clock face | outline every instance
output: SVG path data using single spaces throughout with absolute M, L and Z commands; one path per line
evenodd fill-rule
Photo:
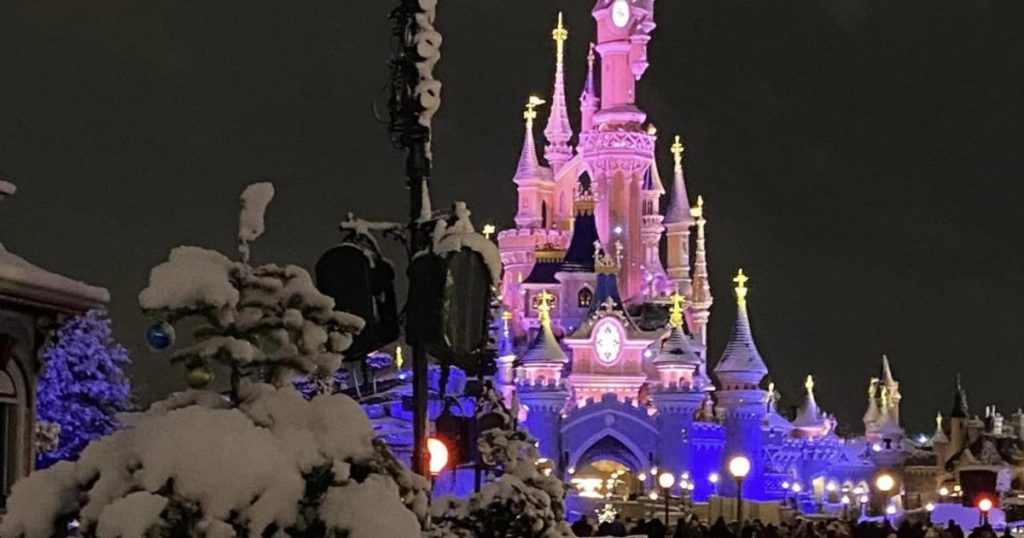
M 597 329 L 595 337 L 595 349 L 598 359 L 602 364 L 609 365 L 613 363 L 618 359 L 621 349 L 621 332 L 609 322 L 600 325 Z
M 612 21 L 617 27 L 622 28 L 628 23 L 631 15 L 629 3 L 625 0 L 616 0 L 612 7 Z

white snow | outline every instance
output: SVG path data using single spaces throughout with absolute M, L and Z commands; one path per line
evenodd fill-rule
M 398 503 L 399 494 L 397 484 L 378 474 L 369 478 L 362 483 L 351 483 L 345 486 L 332 488 L 328 491 L 320 508 L 321 517 L 329 527 L 347 532 L 350 538 L 407 537 L 419 537 L 420 530 L 418 521 L 411 511 L 403 509 Z
M 239 250 L 244 260 L 248 260 L 250 252 L 250 244 L 264 232 L 265 226 L 265 211 L 275 193 L 273 184 L 268 182 L 249 184 L 241 195 L 241 210 L 239 216 L 239 227 L 238 232 Z
M 147 530 L 159 523 L 159 516 L 168 503 L 168 498 L 142 491 L 138 491 L 121 498 L 106 506 L 100 514 L 97 534 L 97 538 L 142 538 Z
M 100 306 L 110 301 L 110 295 L 106 289 L 92 286 L 43 269 L 8 251 L 0 244 L 0 293 L 7 293 L 21 297 L 48 302 L 59 302 L 63 299 L 92 306 Z
M 470 218 L 471 214 L 465 202 L 458 201 L 454 203 L 456 220 L 451 226 L 447 226 L 443 221 L 439 221 L 433 233 L 433 253 L 442 256 L 452 252 L 457 252 L 463 248 L 468 248 L 477 252 L 481 255 L 491 274 L 492 285 L 496 286 L 501 282 L 502 266 L 499 250 L 494 243 L 476 232 Z
M 10 510 L 0 527 L 0 535 L 47 538 L 60 516 L 77 516 L 84 528 L 98 528 L 100 537 L 135 537 L 154 524 L 165 497 L 196 504 L 201 526 L 215 536 L 231 536 L 227 523 L 244 527 L 257 537 L 273 522 L 281 528 L 308 524 L 317 513 L 300 510 L 306 484 L 302 472 L 323 468 L 338 470 L 327 492 L 321 514 L 331 530 L 351 532 L 351 538 L 383 536 L 417 536 L 426 505 L 426 480 L 407 471 L 374 444 L 374 432 L 361 408 L 345 395 L 320 396 L 308 402 L 295 390 L 242 382 L 240 408 L 224 408 L 223 400 L 211 393 L 194 392 L 129 418 L 131 426 L 88 446 L 77 463 L 62 463 L 16 483 L 8 505 Z M 356 464 L 373 470 L 363 482 L 356 482 L 347 471 Z
M 212 250 L 190 246 L 181 246 L 172 250 L 167 261 L 153 268 L 150 275 L 149 286 L 142 291 L 139 296 L 140 306 L 146 310 L 164 310 L 192 308 L 202 305 L 218 308 L 236 306 L 239 299 L 239 292 L 231 283 L 229 275 L 233 262 L 221 253 Z

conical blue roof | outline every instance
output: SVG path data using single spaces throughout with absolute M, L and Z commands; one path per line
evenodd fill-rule
M 687 336 L 681 327 L 673 327 L 670 331 L 669 336 L 665 341 L 659 354 L 653 361 L 656 364 L 679 364 L 698 365 L 702 362 L 700 357 L 694 352 Z
M 596 281 L 596 289 L 593 301 L 589 312 L 592 314 L 603 309 L 605 304 L 610 300 L 614 305 L 616 310 L 623 310 L 622 300 L 621 300 L 617 284 L 617 276 L 613 273 L 598 273 Z
M 594 259 L 594 243 L 598 241 L 598 235 L 595 219 L 592 212 L 577 212 L 574 224 L 573 234 L 562 265 L 562 270 L 569 272 L 582 272 L 591 273 L 595 272 Z
M 768 370 L 756 346 L 752 333 L 745 301 L 740 300 L 737 309 L 737 317 L 724 352 L 714 371 L 725 382 L 729 382 L 724 378 L 732 376 L 737 380 L 750 384 L 757 384 L 768 374 Z

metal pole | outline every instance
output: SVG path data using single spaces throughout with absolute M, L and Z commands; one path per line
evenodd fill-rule
M 663 488 L 664 496 L 664 503 L 665 523 L 666 529 L 669 525 L 669 510 L 670 490 L 666 488 Z
M 416 100 L 415 89 L 420 77 L 416 64 L 417 58 L 415 39 L 418 30 L 415 16 L 420 10 L 417 0 L 400 0 L 399 4 L 391 13 L 390 17 L 393 23 L 393 42 L 391 94 L 389 105 L 391 116 L 390 130 L 393 141 L 397 147 L 406 151 L 406 179 L 410 197 L 409 214 L 409 262 L 421 248 L 424 239 L 420 231 L 420 222 L 423 188 L 431 174 L 431 163 L 426 149 L 430 139 L 430 129 L 419 124 L 419 106 Z M 412 458 L 413 472 L 429 478 L 429 454 L 426 441 L 428 426 L 427 409 L 428 387 L 427 383 L 428 359 L 424 342 L 411 342 L 413 349 L 412 365 L 413 375 L 413 426 L 414 444 Z
M 737 536 L 741 530 L 742 522 L 742 488 L 743 478 L 737 478 L 736 507 L 737 531 Z

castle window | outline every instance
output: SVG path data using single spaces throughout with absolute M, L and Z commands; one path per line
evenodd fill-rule
M 582 287 L 578 293 L 578 306 L 582 308 L 590 307 L 593 301 L 593 293 L 588 287 Z

